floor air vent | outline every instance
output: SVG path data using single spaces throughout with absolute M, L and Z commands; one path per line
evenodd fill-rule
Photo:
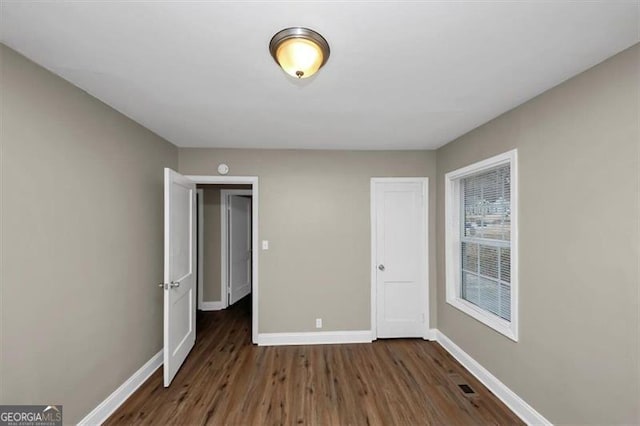
M 475 393 L 473 389 L 467 384 L 460 384 L 458 385 L 465 394 L 473 394 Z

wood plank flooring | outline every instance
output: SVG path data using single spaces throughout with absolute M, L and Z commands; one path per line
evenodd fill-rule
M 519 418 L 476 380 L 438 344 L 417 339 L 381 340 L 368 344 L 273 347 L 257 347 L 250 343 L 250 297 L 223 312 L 198 312 L 196 345 L 169 388 L 163 388 L 162 369 L 157 370 L 107 421 L 104 425 L 173 425 L 419 425 L 523 424 Z M 459 384 L 468 384 L 476 393 L 465 394 Z

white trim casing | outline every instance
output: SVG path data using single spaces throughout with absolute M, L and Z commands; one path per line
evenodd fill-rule
M 260 333 L 258 336 L 258 346 L 302 345 L 338 344 L 357 343 L 372 343 L 372 334 L 370 330 L 359 330 L 357 331 L 336 331 L 314 332 L 271 333 Z
M 161 350 L 156 354 L 128 379 L 95 408 L 80 421 L 78 425 L 94 426 L 101 424 L 137 390 L 157 369 L 163 365 L 163 350 Z
M 203 292 L 203 256 L 204 246 L 203 242 L 204 238 L 204 189 L 196 189 L 198 203 L 197 207 L 198 217 L 197 231 L 198 247 L 198 251 L 197 255 L 198 265 L 197 269 L 198 275 L 198 300 L 197 302 L 199 310 L 203 310 L 204 299 Z
M 228 293 L 229 283 L 229 255 L 228 251 L 229 247 L 229 218 L 228 214 L 229 202 L 229 195 L 244 195 L 252 197 L 252 204 L 253 202 L 253 195 L 252 190 L 230 189 L 220 190 L 220 199 L 221 211 L 220 210 L 221 223 L 221 289 L 220 299 L 224 309 L 229 306 L 229 297 Z M 258 254 L 257 247 L 252 247 L 252 256 L 257 256 Z
M 447 303 L 514 341 L 518 342 L 518 308 L 519 304 L 518 285 L 518 185 L 517 149 L 504 153 L 445 174 L 445 265 L 446 299 Z M 460 248 L 460 211 L 459 207 L 461 194 L 460 187 L 460 179 L 503 164 L 510 164 L 511 194 L 511 265 L 510 269 L 511 277 L 510 281 L 511 303 L 511 321 L 507 321 L 465 300 L 460 297 L 460 273 L 461 269 Z
M 256 251 L 254 256 L 252 256 L 252 342 L 258 345 L 259 315 L 258 311 L 259 279 L 258 273 L 259 261 L 259 253 L 257 250 L 258 245 L 259 227 L 258 215 L 259 209 L 259 178 L 255 176 L 217 176 L 195 175 L 187 175 L 186 177 L 198 184 L 252 184 L 252 246 Z
M 455 358 L 464 367 L 485 386 L 498 397 L 501 401 L 528 425 L 552 425 L 552 423 L 544 417 L 479 363 L 441 332 L 434 329 L 437 342 Z
M 377 242 L 376 215 L 376 194 L 375 183 L 418 183 L 422 184 L 423 190 L 423 203 L 425 222 L 425 241 L 424 254 L 425 260 L 424 279 L 425 309 L 424 333 L 423 339 L 428 340 L 432 340 L 430 325 L 430 285 L 429 278 L 430 274 L 429 255 L 429 177 L 374 177 L 370 179 L 370 215 L 371 237 L 371 286 L 370 290 L 371 296 L 371 330 L 372 340 L 377 340 L 377 265 L 376 240 Z

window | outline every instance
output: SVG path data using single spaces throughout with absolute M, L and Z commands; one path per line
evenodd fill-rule
M 446 297 L 448 303 L 513 340 L 517 341 L 517 205 L 517 152 L 514 150 L 446 174 L 445 179 L 446 253 Z

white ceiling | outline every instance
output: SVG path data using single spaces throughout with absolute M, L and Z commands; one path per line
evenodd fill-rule
M 48 1 L 2 1 L 1 41 L 181 147 L 228 147 L 343 149 L 415 149 L 436 148 L 626 48 L 640 41 L 639 1 L 490 1 L 401 3 L 385 2 L 188 2 Z M 320 32 L 330 43 L 331 55 L 327 64 L 315 77 L 299 81 L 285 75 L 270 57 L 267 44 L 274 33 L 288 26 L 307 26 Z

